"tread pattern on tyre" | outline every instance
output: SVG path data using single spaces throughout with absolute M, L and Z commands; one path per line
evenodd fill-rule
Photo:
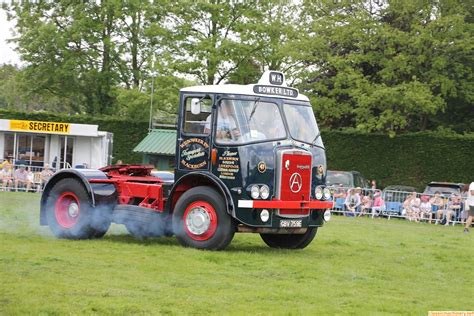
M 269 246 L 273 248 L 290 249 L 302 249 L 308 246 L 312 241 L 315 237 L 318 229 L 317 227 L 313 228 L 308 228 L 307 232 L 303 234 L 260 234 L 263 241 Z
M 101 238 L 106 232 L 110 224 L 110 220 L 107 214 L 97 214 L 96 211 L 92 206 L 90 197 L 87 191 L 79 179 L 71 178 L 66 178 L 60 180 L 52 187 L 46 200 L 46 213 L 48 225 L 55 236 L 59 238 L 74 239 L 80 239 Z M 59 225 L 55 216 L 55 205 L 58 197 L 62 192 L 72 191 L 77 197 L 81 205 L 80 213 L 78 223 L 70 228 L 65 228 Z

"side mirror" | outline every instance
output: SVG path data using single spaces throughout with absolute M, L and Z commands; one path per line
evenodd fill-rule
M 201 113 L 201 104 L 200 99 L 196 98 L 192 98 L 194 99 L 191 99 L 191 112 L 193 115 L 197 115 Z

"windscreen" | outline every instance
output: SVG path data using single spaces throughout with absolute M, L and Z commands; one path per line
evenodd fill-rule
M 311 144 L 315 144 L 319 146 L 323 147 L 321 139 L 319 136 L 319 129 L 317 125 L 316 120 L 312 108 L 308 105 L 284 104 L 284 112 L 288 125 L 290 134 L 293 139 L 303 142 Z
M 263 102 L 259 100 L 235 100 L 225 99 L 220 102 L 218 109 L 218 113 L 216 131 L 216 142 L 220 144 L 242 144 L 263 141 L 268 141 L 285 138 L 286 133 L 281 114 L 276 104 L 268 102 Z
M 341 185 L 344 187 L 352 187 L 352 182 L 351 175 L 348 173 L 343 172 L 327 171 L 326 183 L 328 186 L 333 185 Z
M 456 187 L 442 186 L 427 186 L 424 193 L 431 194 L 435 194 L 435 192 L 439 192 L 444 195 L 458 194 L 460 193 L 460 189 Z

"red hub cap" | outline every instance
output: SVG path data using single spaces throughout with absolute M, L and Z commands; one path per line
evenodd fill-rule
M 59 197 L 55 205 L 55 216 L 58 224 L 64 228 L 70 228 L 77 224 L 80 212 L 80 205 L 79 201 L 77 197 L 74 193 L 70 192 L 63 192 Z
M 212 237 L 215 233 L 217 228 L 217 214 L 214 208 L 210 203 L 203 201 L 197 201 L 190 204 L 186 209 L 183 216 L 183 222 L 184 228 L 188 236 L 195 240 L 199 241 L 203 241 L 207 240 Z

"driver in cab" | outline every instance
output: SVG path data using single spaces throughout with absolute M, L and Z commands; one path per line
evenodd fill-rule
M 221 142 L 232 142 L 237 140 L 240 138 L 241 134 L 237 124 L 232 105 L 232 102 L 228 100 L 223 100 L 219 106 L 218 111 L 217 123 L 216 130 L 216 139 Z M 210 133 L 211 115 L 209 115 L 206 120 L 205 131 L 206 133 Z

